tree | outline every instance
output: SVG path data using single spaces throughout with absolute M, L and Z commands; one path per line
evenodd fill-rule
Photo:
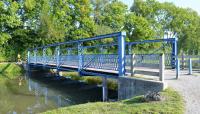
M 17 14 L 19 7 L 18 3 L 14 1 L 10 0 L 3 0 L 1 1 L 0 2 L 0 45 L 1 45 L 5 44 L 8 40 L 12 38 L 13 31 L 22 24 L 20 19 Z
M 174 4 L 166 2 L 164 3 L 160 3 L 154 0 L 145 0 L 147 1 L 141 0 L 135 0 L 135 2 L 131 9 L 132 13 L 133 11 L 137 16 L 141 16 L 146 19 L 150 24 L 151 28 L 153 28 L 156 33 L 156 37 L 161 38 L 163 38 L 165 31 L 169 31 L 173 33 L 172 37 L 177 37 L 179 40 L 179 49 L 181 50 L 185 50 L 185 51 L 191 48 L 192 48 L 188 42 L 195 42 L 195 39 L 198 37 L 197 34 L 195 34 L 199 24 L 198 22 L 199 18 L 198 14 L 194 11 L 190 9 L 187 9 L 176 7 Z M 198 48 L 198 45 L 196 45 L 197 47 L 195 48 Z
M 125 20 L 125 16 L 127 11 L 127 6 L 121 2 L 116 0 L 117 1 L 112 1 L 110 4 L 106 5 L 104 9 L 103 18 L 104 18 L 102 22 L 104 26 L 105 25 L 110 27 L 115 31 L 121 31 L 123 29 Z
M 70 3 L 72 7 L 72 14 L 71 12 L 72 21 L 71 23 L 72 27 L 68 33 L 67 35 L 68 37 L 66 40 L 74 39 L 75 41 L 75 39 L 86 38 L 94 35 L 95 24 L 91 16 L 92 10 L 91 5 L 89 0 L 78 0 L 76 1 L 71 1 Z

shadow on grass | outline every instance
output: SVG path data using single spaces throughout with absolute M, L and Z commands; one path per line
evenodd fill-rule
M 0 72 L 0 76 L 2 76 L 9 79 L 8 75 L 7 77 L 5 73 L 6 69 L 12 64 L 8 64 L 4 67 L 3 68 Z

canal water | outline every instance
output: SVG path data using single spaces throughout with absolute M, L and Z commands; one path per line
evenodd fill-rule
M 22 78 L 18 78 L 14 80 L 7 80 L 2 86 L 0 83 L 0 114 L 33 114 L 43 112 L 49 110 L 55 109 L 60 107 L 64 107 L 83 103 L 101 101 L 102 99 L 102 88 L 95 85 L 90 85 L 86 84 L 83 82 L 74 81 L 68 78 L 58 78 L 48 73 L 42 73 L 39 71 L 33 71 L 28 73 L 24 76 Z M 109 90 L 109 98 L 114 99 L 118 98 L 117 97 L 117 92 Z

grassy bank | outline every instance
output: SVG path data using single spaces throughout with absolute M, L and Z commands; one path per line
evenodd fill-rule
M 103 102 L 89 103 L 72 106 L 63 108 L 60 108 L 56 110 L 48 111 L 41 114 L 183 114 L 184 112 L 184 103 L 182 98 L 178 93 L 171 89 L 167 89 L 161 93 L 165 100 L 156 102 L 144 102 L 143 98 L 142 96 L 134 97 L 134 98 L 118 102 Z
M 63 72 L 63 76 L 68 77 L 70 77 L 72 80 L 83 81 L 88 84 L 98 85 L 102 84 L 102 78 L 101 77 L 91 76 L 86 77 L 88 76 L 80 77 L 77 72 Z M 108 79 L 108 88 L 112 90 L 117 90 L 117 85 L 116 80 L 112 79 Z

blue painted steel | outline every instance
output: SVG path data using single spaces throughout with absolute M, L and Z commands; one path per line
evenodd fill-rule
M 112 43 L 108 44 L 103 44 L 99 45 L 87 46 L 82 47 L 87 49 L 91 48 L 94 48 L 101 47 L 99 48 L 103 47 L 107 47 L 116 46 L 119 44 L 115 43 Z
M 104 76 L 108 76 L 108 74 L 112 75 L 125 76 L 126 69 L 125 68 L 128 59 L 126 61 L 126 59 L 128 55 L 125 55 L 125 50 L 126 44 L 129 48 L 127 53 L 132 54 L 132 45 L 145 43 L 162 42 L 175 42 L 173 53 L 173 57 L 174 55 L 176 58 L 177 52 L 177 40 L 171 39 L 163 39 L 149 40 L 137 42 L 132 42 L 126 43 L 125 40 L 126 36 L 125 32 L 118 32 L 120 33 L 116 33 L 105 35 L 103 35 L 86 39 L 83 39 L 74 41 L 58 43 L 40 47 L 32 49 L 34 50 L 34 56 L 33 58 L 30 53 L 29 57 L 30 61 L 29 65 L 30 64 L 36 63 L 33 65 L 38 66 L 44 66 L 48 68 L 55 68 L 59 70 L 71 70 L 79 72 L 80 75 L 91 74 L 91 75 Z M 156 56 L 152 55 L 148 57 L 148 55 L 144 56 L 140 56 L 136 56 L 137 60 L 136 61 L 136 65 L 149 65 L 154 63 L 149 63 L 150 60 L 153 60 L 153 62 L 158 61 L 154 60 Z M 113 41 L 118 41 L 109 44 L 105 44 L 88 46 L 83 46 L 89 41 L 104 39 L 106 38 L 118 38 Z M 99 49 L 101 54 L 84 54 L 84 49 L 88 49 L 89 48 L 94 48 Z M 113 47 L 111 46 L 116 46 L 115 50 L 116 49 L 118 49 L 117 53 L 111 54 L 104 54 L 104 48 L 108 49 L 108 47 Z M 56 47 L 54 54 L 55 55 L 47 55 L 46 53 L 46 49 L 50 48 L 54 48 Z M 36 51 L 40 49 L 43 49 L 43 54 L 41 57 L 38 52 Z M 61 47 L 67 47 L 64 49 L 60 49 L 61 45 L 65 45 Z M 91 71 L 92 68 L 94 71 Z M 73 49 L 73 53 L 72 55 L 72 51 Z M 97 71 L 95 71 L 96 68 Z M 71 46 L 70 48 L 68 47 Z M 90 69 L 89 71 L 87 70 Z
M 176 60 L 177 54 L 178 50 L 177 52 L 178 48 L 177 46 L 178 42 L 178 39 L 176 38 L 170 38 L 166 39 L 162 39 L 148 40 L 141 41 L 133 42 L 126 43 L 126 45 L 130 46 L 140 44 L 148 43 L 163 42 L 170 42 L 172 45 L 171 62 L 171 64 L 172 68 L 176 68 Z
M 125 76 L 125 40 L 126 34 L 127 33 L 123 32 L 118 36 L 118 70 L 119 76 Z
M 47 47 L 45 48 L 50 47 L 54 46 L 52 47 L 66 44 L 77 44 L 79 42 L 84 42 L 88 41 L 97 40 L 109 38 L 116 37 L 120 36 L 122 32 L 117 32 L 115 33 L 110 34 L 95 36 L 97 37 L 86 38 L 82 38 L 84 39 L 77 40 L 66 42 L 57 43 L 53 44 L 50 44 L 46 46 L 39 47 L 33 48 L 36 49 L 41 49 Z
M 146 40 L 134 42 L 129 42 L 125 44 L 127 45 L 134 45 L 139 44 L 150 43 L 163 42 L 172 42 L 177 41 L 177 38 L 169 38 L 167 39 L 160 39 L 150 40 Z

